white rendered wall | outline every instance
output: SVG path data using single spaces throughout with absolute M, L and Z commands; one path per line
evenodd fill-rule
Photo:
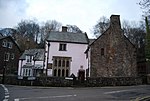
M 88 46 L 88 44 L 82 44 L 70 43 L 66 43 L 67 45 L 67 51 L 59 51 L 59 44 L 61 43 L 57 42 L 48 42 L 50 43 L 49 54 L 49 58 L 48 63 L 53 63 L 52 58 L 54 56 L 70 57 L 72 58 L 70 69 L 70 76 L 73 73 L 76 77 L 77 75 L 78 71 L 82 65 L 83 67 L 83 68 L 85 71 L 88 67 L 88 59 L 86 59 L 86 54 L 84 53 L 86 50 Z M 47 55 L 48 51 L 46 54 L 46 58 L 45 67 L 46 69 L 47 59 Z M 48 45 L 47 45 L 46 46 L 46 52 L 48 49 Z M 46 45 L 47 43 L 46 41 Z

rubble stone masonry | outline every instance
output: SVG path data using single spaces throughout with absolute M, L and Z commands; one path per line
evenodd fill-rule
M 136 76 L 137 74 L 137 69 L 136 71 L 137 66 L 136 57 L 136 49 L 132 43 L 125 37 L 121 28 L 120 20 L 120 16 L 118 15 L 112 15 L 110 18 L 110 27 L 98 38 L 90 45 L 91 53 L 90 61 L 91 59 L 91 72 L 90 70 L 91 77 L 119 77 L 129 77 Z

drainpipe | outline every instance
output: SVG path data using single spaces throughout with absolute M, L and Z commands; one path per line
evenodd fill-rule
M 46 75 L 47 75 L 48 62 L 49 58 L 49 53 L 50 43 L 48 41 L 48 45 L 47 43 L 48 47 L 47 56 L 47 62 Z

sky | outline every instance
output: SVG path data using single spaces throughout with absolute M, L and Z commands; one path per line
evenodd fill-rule
M 55 20 L 62 23 L 63 26 L 68 25 L 66 24 L 74 25 L 78 26 L 82 31 L 87 33 L 89 37 L 93 37 L 92 30 L 93 26 L 96 24 L 100 17 L 105 16 L 109 19 L 112 14 L 120 15 L 121 20 L 138 21 L 142 20 L 142 11 L 139 5 L 137 3 L 141 0 L 0 0 L 0 28 L 13 28 L 22 20 L 27 20 L 27 19 L 31 20 L 36 19 L 36 21 L 40 24 L 47 21 L 48 20 Z

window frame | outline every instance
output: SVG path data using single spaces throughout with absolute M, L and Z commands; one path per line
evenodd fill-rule
M 67 51 L 67 44 L 65 43 L 60 43 L 59 46 L 59 51 Z
M 14 53 L 11 54 L 11 59 L 14 60 Z
M 7 44 L 9 49 L 10 48 L 11 50 L 12 46 L 12 42 L 8 42 Z
M 3 40 L 2 45 L 3 47 L 7 47 L 7 40 Z
M 27 63 L 32 63 L 32 56 L 28 55 L 27 54 L 26 59 Z M 29 58 L 28 59 L 28 57 L 29 57 Z M 28 62 L 28 60 L 29 60 L 29 61 Z
M 9 61 L 10 55 L 10 53 L 5 53 L 4 56 L 4 61 Z

